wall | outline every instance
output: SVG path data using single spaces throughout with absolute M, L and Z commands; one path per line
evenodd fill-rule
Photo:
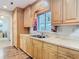
M 69 26 L 59 26 L 57 32 L 44 32 L 44 34 L 49 36 L 52 37 L 56 37 L 54 36 L 59 37 L 65 38 L 64 37 L 68 39 L 78 39 L 79 41 L 79 25 L 71 25 L 73 26 L 69 25 L 71 26 L 67 25 Z M 30 33 L 33 34 L 40 34 L 40 32 L 34 31 L 32 29 L 32 27 Z
M 4 16 L 4 18 L 0 18 L 0 20 L 2 20 L 3 24 L 2 22 L 3 25 L 2 31 L 3 29 L 3 31 L 7 31 L 8 33 L 8 39 L 12 40 L 12 12 L 7 11 L 5 10 L 1 10 L 0 8 L 0 16 Z
M 59 26 L 57 32 L 57 33 L 65 35 L 69 35 L 76 31 L 79 27 L 78 25 L 69 25 L 71 26 L 67 25 L 69 26 Z

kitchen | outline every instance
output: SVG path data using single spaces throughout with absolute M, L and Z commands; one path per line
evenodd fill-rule
M 11 10 L 12 14 L 12 32 L 11 30 L 12 34 L 11 40 L 12 46 L 10 47 L 14 47 L 14 49 L 18 50 L 16 51 L 20 50 L 23 54 L 24 52 L 28 57 L 29 55 L 29 59 L 79 59 L 79 34 L 78 36 L 79 30 L 79 1 L 77 0 L 33 0 L 35 1 L 30 0 L 30 3 L 29 1 L 25 2 L 25 4 L 28 3 L 28 4 L 27 6 L 26 4 L 24 8 L 22 5 L 18 4 L 18 6 L 16 4 L 16 6 L 17 7 Z M 15 6 L 15 4 L 14 2 L 11 2 L 11 7 L 14 6 Z M 21 3 L 23 1 L 17 1 Z M 20 59 L 19 57 L 15 58 L 17 59 Z M 19 6 L 20 6 L 22 7 L 18 7 Z M 24 58 L 20 58 L 22 59 Z M 27 57 L 26 59 L 28 59 Z

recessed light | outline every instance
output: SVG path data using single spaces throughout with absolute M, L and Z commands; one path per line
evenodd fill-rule
M 1 16 L 1 19 L 5 18 L 3 17 L 5 16 Z
M 5 6 L 4 4 L 3 8 L 7 8 L 6 4 Z
M 13 2 L 11 2 L 11 5 L 13 5 Z

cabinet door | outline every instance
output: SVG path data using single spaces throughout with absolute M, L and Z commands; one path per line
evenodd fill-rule
M 79 52 L 77 51 L 72 50 L 70 49 L 59 47 L 58 48 L 58 57 L 59 55 L 58 59 L 79 59 Z
M 58 59 L 72 59 L 72 58 L 65 55 L 59 54 L 58 55 Z
M 50 0 L 50 6 L 52 14 L 52 21 L 53 25 L 60 24 L 62 23 L 62 0 Z
M 33 56 L 33 46 L 32 42 L 33 43 L 31 38 L 30 40 L 30 36 L 28 40 L 27 38 L 27 44 L 26 42 L 27 50 L 28 56 L 29 54 L 32 58 Z
M 31 16 L 32 12 L 31 14 L 32 10 L 31 12 L 31 6 L 27 7 L 24 11 L 24 27 L 31 27 L 32 25 L 33 19 L 32 18 L 32 14 Z
M 42 52 L 43 52 L 42 49 L 42 42 L 41 41 L 33 40 L 33 59 L 42 59 L 42 55 L 43 57 Z
M 20 47 L 25 53 L 26 51 L 26 46 L 27 48 L 26 43 L 26 37 L 24 36 L 20 36 Z
M 77 17 L 79 23 L 79 0 L 75 0 L 77 1 Z
M 57 59 L 57 46 L 52 45 L 47 43 L 44 43 L 43 52 L 43 59 Z
M 63 0 L 63 22 L 66 23 L 71 23 L 76 21 L 77 17 L 77 7 L 76 9 L 77 5 L 77 0 L 71 0 L 73 1 L 67 0 Z

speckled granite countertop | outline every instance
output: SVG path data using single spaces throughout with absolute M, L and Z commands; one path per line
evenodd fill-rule
M 30 38 L 38 40 L 52 44 L 53 44 L 64 47 L 72 49 L 79 51 L 79 40 L 71 39 L 62 38 L 56 37 L 52 37 L 54 36 L 47 38 L 40 38 L 32 37 L 31 35 L 25 34 L 20 34 L 24 36 L 29 36 Z

